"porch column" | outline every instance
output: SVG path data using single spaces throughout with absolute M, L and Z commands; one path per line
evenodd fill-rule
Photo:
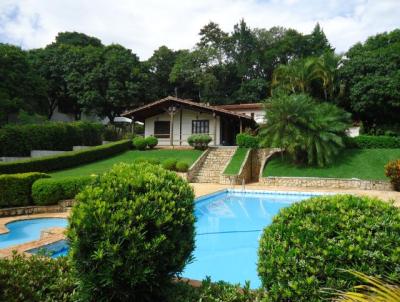
M 170 116 L 170 146 L 173 146 L 173 119 L 177 109 L 176 106 L 173 105 L 168 108 L 168 112 Z
M 217 116 L 215 112 L 213 112 L 214 122 L 214 146 L 216 146 L 217 142 L 216 142 L 217 126 Z
M 240 133 L 244 132 L 243 131 L 242 119 L 240 118 L 239 117 L 240 123 Z

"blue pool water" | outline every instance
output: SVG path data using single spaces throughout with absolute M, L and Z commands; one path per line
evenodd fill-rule
M 258 191 L 240 191 L 226 190 L 196 199 L 195 214 L 197 218 L 196 227 L 196 248 L 194 252 L 194 261 L 186 267 L 182 275 L 188 278 L 201 280 L 209 276 L 214 281 L 222 280 L 233 283 L 239 283 L 244 285 L 245 281 L 250 280 L 252 289 L 260 286 L 260 281 L 257 275 L 257 258 L 258 242 L 264 228 L 272 222 L 272 217 L 278 213 L 280 209 L 287 207 L 296 202 L 318 195 L 310 193 L 286 193 Z M 41 230 L 56 226 L 67 227 L 67 219 L 47 218 L 12 222 L 6 226 L 11 230 L 8 234 L 0 235 L 0 249 L 13 245 L 39 239 Z M 52 258 L 68 255 L 68 243 L 64 240 L 30 251 L 32 253 L 37 253 L 43 248 Z
M 9 223 L 6 225 L 10 232 L 0 235 L 0 249 L 2 249 L 32 241 L 40 239 L 40 234 L 42 230 L 54 227 L 67 227 L 67 220 L 60 218 L 42 218 L 38 219 L 21 220 Z
M 56 257 L 66 256 L 68 253 L 69 246 L 67 240 L 60 240 L 50 244 L 29 250 L 26 252 L 33 254 L 39 254 L 41 253 L 52 258 L 58 258 Z
M 247 279 L 251 282 L 251 287 L 256 288 L 261 284 L 257 274 L 257 258 L 258 242 L 264 228 L 272 222 L 272 217 L 277 214 L 279 210 L 290 205 L 295 202 L 315 196 L 314 194 L 301 194 L 257 192 L 251 191 L 246 192 L 232 191 L 226 191 L 198 199 L 196 206 L 196 215 L 197 219 L 196 228 L 196 248 L 194 252 L 195 261 L 185 268 L 183 276 L 193 279 L 201 280 L 208 276 L 214 281 L 224 280 L 228 282 L 244 284 Z

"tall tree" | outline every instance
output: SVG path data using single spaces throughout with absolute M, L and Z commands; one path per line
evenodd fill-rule
M 11 114 L 17 114 L 21 108 L 28 111 L 44 112 L 42 110 L 46 97 L 44 80 L 37 75 L 28 60 L 26 52 L 15 46 L 0 43 L 0 124 L 7 122 Z
M 400 107 L 400 30 L 398 29 L 388 33 L 384 33 L 368 38 L 364 44 L 359 43 L 355 45 L 347 52 L 340 70 L 340 75 L 345 86 L 345 94 L 341 100 L 341 104 L 353 112 L 359 118 L 364 122 L 364 126 L 368 129 L 376 125 L 390 124 L 399 123 Z
M 140 103 L 141 99 L 140 92 L 140 79 L 139 75 L 140 69 L 140 63 L 138 57 L 130 50 L 118 45 L 111 45 L 104 48 L 97 49 L 94 54 L 94 58 L 88 58 L 98 62 L 84 77 L 83 82 L 84 87 L 82 95 L 77 98 L 84 111 L 93 112 L 103 117 L 108 117 L 112 123 L 116 116 L 120 115 L 123 111 Z
M 60 32 L 56 37 L 56 41 L 52 44 L 58 45 L 62 45 L 60 44 L 66 45 L 82 47 L 89 46 L 99 47 L 103 46 L 101 42 L 98 38 L 89 36 L 83 33 L 73 32 Z
M 307 36 L 308 40 L 308 48 L 307 55 L 312 56 L 320 56 L 327 52 L 333 52 L 334 50 L 330 44 L 324 32 L 319 23 L 317 23 L 314 28 L 310 35 Z

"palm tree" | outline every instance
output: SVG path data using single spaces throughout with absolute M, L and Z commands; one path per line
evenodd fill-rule
M 400 287 L 391 283 L 387 283 L 377 278 L 368 276 L 362 273 L 354 271 L 349 271 L 354 275 L 366 283 L 368 285 L 362 285 L 354 287 L 354 292 L 339 292 L 337 297 L 332 301 L 339 302 L 400 302 Z
M 305 94 L 278 94 L 270 99 L 266 104 L 266 114 L 267 124 L 260 131 L 261 143 L 265 145 L 279 147 L 284 150 L 292 159 L 296 164 L 305 164 L 323 166 L 328 165 L 344 146 L 343 139 L 345 132 L 349 125 L 350 119 L 350 115 L 341 109 L 332 104 L 325 103 L 321 104 L 316 102 L 309 96 Z
M 332 96 L 337 80 L 337 69 L 339 58 L 335 55 L 331 53 L 327 53 L 319 57 L 310 57 L 303 59 L 292 60 L 288 65 L 279 65 L 273 73 L 272 84 L 273 89 L 279 88 L 281 90 L 291 93 L 311 93 L 313 87 L 313 83 L 321 83 L 321 88 L 324 93 L 324 99 L 327 100 L 328 96 Z

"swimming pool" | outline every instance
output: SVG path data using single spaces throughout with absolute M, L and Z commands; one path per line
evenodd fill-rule
M 194 261 L 186 267 L 182 275 L 187 278 L 201 280 L 208 276 L 214 281 L 222 280 L 233 283 L 239 283 L 244 285 L 245 281 L 250 280 L 252 289 L 260 286 L 260 281 L 257 275 L 257 258 L 258 242 L 263 229 L 272 222 L 272 217 L 278 213 L 281 208 L 288 207 L 293 203 L 321 194 L 304 193 L 224 190 L 196 199 L 195 214 L 197 219 L 196 224 L 196 248 L 194 252 Z M 51 218 L 41 219 L 24 220 L 6 224 L 10 230 L 9 234 L 0 235 L 0 248 L 39 239 L 41 230 L 54 226 L 67 227 L 67 219 Z M 68 243 L 63 240 L 28 252 L 35 253 L 44 248 L 52 258 L 66 255 L 68 251 Z
M 2 249 L 32 241 L 40 239 L 40 235 L 42 230 L 54 227 L 67 227 L 67 219 L 59 218 L 37 218 L 39 219 L 20 220 L 8 223 L 6 226 L 10 232 L 4 234 L 0 234 L 0 249 Z
M 183 277 L 200 280 L 209 275 L 213 281 L 223 280 L 228 282 L 244 284 L 246 280 L 250 280 L 252 288 L 260 287 L 261 283 L 257 275 L 257 258 L 258 242 L 263 229 L 272 222 L 272 217 L 277 214 L 279 210 L 291 204 L 320 194 L 306 193 L 272 192 L 259 191 L 242 191 L 226 190 L 197 199 L 195 214 L 197 218 L 196 227 L 196 248 L 194 252 L 195 260 L 184 269 Z

